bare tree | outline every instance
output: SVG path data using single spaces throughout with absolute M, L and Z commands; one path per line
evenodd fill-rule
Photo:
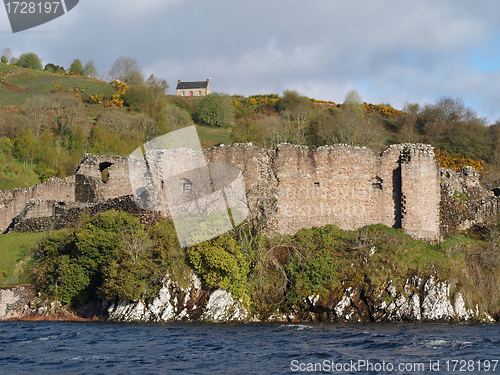
M 169 86 L 166 80 L 161 78 L 155 77 L 152 73 L 151 76 L 146 80 L 146 84 L 152 88 L 153 88 L 154 98 L 155 96 L 155 101 L 158 101 L 168 90 Z
M 98 73 L 93 61 L 88 61 L 83 68 L 83 74 L 89 77 L 94 78 L 98 76 Z
M 163 109 L 163 113 L 165 114 L 165 118 L 170 130 L 177 130 L 189 125 L 193 124 L 193 121 L 189 113 L 185 110 L 180 108 L 174 104 L 166 104 Z
M 326 143 L 333 144 L 339 143 L 354 146 L 367 146 L 376 143 L 380 133 L 379 129 L 368 119 L 364 117 L 365 111 L 364 106 L 360 94 L 355 90 L 351 90 L 346 95 L 342 110 L 338 112 L 329 113 L 325 112 L 318 122 L 318 134 L 320 138 L 323 138 Z
M 1 59 L 2 63 L 8 63 L 11 59 L 13 55 L 13 53 L 11 49 L 10 48 L 6 48 L 2 51 L 1 55 Z
M 144 79 L 141 68 L 137 60 L 133 59 L 133 58 L 121 56 L 114 62 L 108 74 L 111 79 L 118 79 L 123 82 L 135 85 L 144 84 Z
M 104 127 L 119 134 L 128 131 L 131 127 L 132 123 L 129 116 L 120 111 L 115 111 L 111 112 L 108 112 L 102 115 L 97 122 L 97 125 Z
M 135 119 L 140 134 L 144 137 L 146 141 L 150 141 L 158 135 L 158 130 L 156 125 L 156 121 L 144 113 L 140 113 Z
M 32 118 L 35 124 L 34 133 L 37 137 L 40 133 L 42 125 L 45 119 L 48 102 L 46 97 L 39 95 L 34 96 L 30 97 L 26 100 L 26 111 L 28 115 Z

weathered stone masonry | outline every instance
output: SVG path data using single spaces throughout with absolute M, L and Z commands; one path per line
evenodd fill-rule
M 262 150 L 252 145 L 225 146 L 207 150 L 207 159 L 213 162 L 224 162 L 236 164 L 243 171 L 250 207 L 254 213 L 263 211 L 268 220 L 268 229 L 274 233 L 294 233 L 301 228 L 334 224 L 343 229 L 353 229 L 369 224 L 381 223 L 391 227 L 402 228 L 414 237 L 435 241 L 440 239 L 439 218 L 440 186 L 439 167 L 431 147 L 423 145 L 392 145 L 378 157 L 372 150 L 341 145 L 329 146 L 311 150 L 306 147 L 285 144 L 274 150 Z
M 243 173 L 250 209 L 254 217 L 264 222 L 268 233 L 294 233 L 301 228 L 334 224 L 344 229 L 353 229 L 369 224 L 381 223 L 392 227 L 401 228 L 414 237 L 434 241 L 440 240 L 439 204 L 440 200 L 440 179 L 438 165 L 431 146 L 406 144 L 391 146 L 379 156 L 369 149 L 339 145 L 324 147 L 313 150 L 306 147 L 283 144 L 272 150 L 264 150 L 249 144 L 240 144 L 204 150 L 208 163 L 230 163 L 239 167 Z M 73 196 L 68 195 L 67 200 L 72 202 L 101 203 L 106 200 L 132 194 L 129 180 L 127 158 L 120 156 L 98 156 L 88 155 L 81 160 L 74 179 Z M 2 228 L 9 226 L 13 218 L 22 211 L 29 199 L 10 209 L 9 218 L 5 218 Z M 38 196 L 32 198 L 64 200 L 63 194 L 55 194 L 47 192 L 46 196 Z M 38 209 L 47 204 L 39 202 L 38 206 L 31 204 L 31 210 Z M 43 208 L 44 213 L 50 212 L 50 208 Z
M 25 189 L 17 189 L 6 191 L 0 191 L 0 233 L 4 232 L 9 226 L 14 218 L 21 213 L 21 212 L 30 201 L 38 199 L 45 200 L 52 200 L 68 202 L 75 201 L 75 176 L 71 176 L 64 179 L 52 178 L 45 182 Z M 37 216 L 53 216 L 53 211 L 52 206 L 44 205 L 40 205 L 33 214 Z

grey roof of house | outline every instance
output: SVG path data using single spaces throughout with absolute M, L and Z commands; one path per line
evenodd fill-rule
M 194 82 L 182 82 L 178 83 L 176 89 L 194 89 L 207 88 L 208 82 L 206 81 L 198 81 Z

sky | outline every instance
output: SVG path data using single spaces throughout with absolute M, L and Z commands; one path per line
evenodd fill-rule
M 177 81 L 200 81 L 209 78 L 212 92 L 245 95 L 281 93 L 285 90 L 295 90 L 308 97 L 342 103 L 348 90 L 357 89 L 364 101 L 375 104 L 388 103 L 400 110 L 406 102 L 423 104 L 432 103 L 443 97 L 461 98 L 467 106 L 492 123 L 500 119 L 500 0 L 429 0 L 411 1 L 389 0 L 282 0 L 224 1 L 220 0 L 81 0 L 73 10 L 51 22 L 15 34 L 11 31 L 6 10 L 0 9 L 0 50 L 11 48 L 15 57 L 28 51 L 38 54 L 43 64 L 52 63 L 67 68 L 76 57 L 84 64 L 92 59 L 100 74 L 105 74 L 119 56 L 132 57 L 138 61 L 146 78 L 151 74 L 166 79 L 170 85 L 169 94 L 174 94 Z

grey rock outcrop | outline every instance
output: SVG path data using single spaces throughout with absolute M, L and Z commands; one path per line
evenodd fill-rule
M 347 288 L 341 296 L 331 301 L 323 300 L 316 295 L 310 296 L 308 299 L 317 319 L 325 321 L 350 322 L 365 322 L 369 321 L 382 322 L 397 322 L 408 321 L 412 322 L 425 321 L 471 321 L 493 322 L 494 320 L 487 312 L 481 311 L 477 305 L 467 310 L 462 294 L 458 292 L 452 300 L 450 293 L 451 286 L 448 282 L 437 280 L 433 275 L 427 278 L 414 276 L 411 280 L 407 280 L 403 287 L 403 291 L 398 293 L 396 287 L 391 283 L 383 290 L 379 292 L 378 297 L 373 300 L 362 296 L 361 288 L 357 286 Z

